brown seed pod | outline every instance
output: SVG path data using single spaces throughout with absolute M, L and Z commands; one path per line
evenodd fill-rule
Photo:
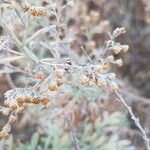
M 54 91 L 57 90 L 58 86 L 56 81 L 52 81 L 54 82 L 49 83 L 48 88 L 50 91 Z

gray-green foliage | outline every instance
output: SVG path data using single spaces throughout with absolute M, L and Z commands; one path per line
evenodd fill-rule
M 131 145 L 131 143 L 127 140 L 119 139 L 119 130 L 123 129 L 123 127 L 127 126 L 127 121 L 125 115 L 119 112 L 116 112 L 110 115 L 106 112 L 102 119 L 98 118 L 95 122 L 94 124 L 89 124 L 86 120 L 83 124 L 81 128 L 82 128 L 82 132 L 77 137 L 79 141 L 79 146 L 81 150 L 118 150 L 116 149 L 121 150 L 120 149 L 124 150 L 128 149 L 129 150 L 134 150 L 134 149 Z M 69 150 L 73 148 L 73 140 L 70 133 L 68 132 L 62 132 L 61 128 L 54 124 L 49 124 L 47 128 L 44 130 L 46 130 L 45 135 L 41 135 L 37 132 L 32 135 L 31 139 L 27 142 L 23 144 L 24 143 L 18 143 L 15 147 L 13 140 L 12 136 L 11 136 L 6 140 L 1 140 L 0 142 L 0 146 L 2 150 L 61 150 Z M 92 130 L 93 126 L 95 128 L 93 132 Z

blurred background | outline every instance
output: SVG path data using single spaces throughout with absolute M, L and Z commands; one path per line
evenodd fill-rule
M 124 55 L 119 54 L 115 57 L 120 57 L 123 59 L 124 63 L 123 67 L 114 69 L 119 75 L 119 83 L 122 90 L 122 95 L 125 96 L 127 102 L 132 108 L 136 116 L 138 116 L 142 125 L 150 138 L 150 0 L 84 0 L 75 2 L 78 7 L 70 14 L 71 16 L 68 22 L 68 27 L 70 31 L 76 31 L 77 37 L 72 46 L 79 56 L 83 53 L 79 45 L 86 47 L 88 53 L 90 53 L 92 47 L 100 47 L 108 37 L 108 32 L 112 31 L 118 27 L 126 27 L 126 34 L 118 38 L 117 41 L 129 45 L 130 47 L 129 51 Z M 122 105 L 114 99 L 113 95 L 105 96 L 98 97 L 99 101 L 83 101 L 75 103 L 74 106 L 67 106 L 73 108 L 72 119 L 73 117 L 73 125 L 76 129 L 72 129 L 73 138 L 70 138 L 69 129 L 59 117 L 55 118 L 49 124 L 46 117 L 42 117 L 50 113 L 47 111 L 38 112 L 38 108 L 33 108 L 25 110 L 29 113 L 23 113 L 18 124 L 13 127 L 13 139 L 12 136 L 5 140 L 0 141 L 0 146 L 9 148 L 9 146 L 15 149 L 17 144 L 19 145 L 18 149 L 22 150 L 23 149 L 42 149 L 43 145 L 45 149 L 52 149 L 56 150 L 61 149 L 65 150 L 76 149 L 74 145 L 74 131 L 75 130 L 80 143 L 79 145 L 81 149 L 86 150 L 94 149 L 97 150 L 117 150 L 121 149 L 128 150 L 142 150 L 146 149 L 144 145 L 145 145 L 136 126 Z M 0 78 L 0 99 L 2 104 L 4 97 L 4 93 L 10 88 L 6 78 L 3 74 Z M 59 98 L 63 105 L 67 99 L 70 99 L 69 95 L 62 94 Z M 7 120 L 6 116 L 1 116 L 0 124 L 1 128 Z M 43 0 L 44 1 L 40 4 L 44 6 L 47 5 L 47 1 Z M 88 30 L 84 30 L 83 25 L 88 26 Z M 90 35 L 90 41 L 89 41 L 85 34 Z M 52 116 L 59 112 L 50 112 Z M 93 22 L 89 21 L 90 16 L 94 20 Z M 0 33 L 3 34 L 3 29 L 0 27 Z M 95 22 L 94 18 L 99 18 Z M 35 118 L 31 122 L 31 117 Z M 63 3 L 67 3 L 64 0 Z M 95 43 L 94 44 L 90 42 L 91 41 Z

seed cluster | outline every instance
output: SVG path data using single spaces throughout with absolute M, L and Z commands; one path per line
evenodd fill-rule
M 45 7 L 40 6 L 34 7 L 36 6 L 31 6 L 30 4 L 26 3 L 22 3 L 21 5 L 22 9 L 24 12 L 28 12 L 28 15 L 31 16 L 38 16 L 36 17 L 41 16 L 42 16 L 46 14 L 46 10 Z
M 5 94 L 6 100 L 5 99 L 4 104 L 6 107 L 11 109 L 14 110 L 18 108 L 23 106 L 25 104 L 40 104 L 38 103 L 45 104 L 45 105 L 49 102 L 49 98 L 46 96 L 40 96 L 33 90 L 29 88 L 16 88 L 18 89 L 14 89 L 6 92 Z

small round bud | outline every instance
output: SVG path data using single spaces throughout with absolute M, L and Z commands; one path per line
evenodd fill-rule
M 31 6 L 30 5 L 29 3 L 22 3 L 21 6 L 23 11 L 25 12 L 29 10 Z
M 24 96 L 20 96 L 22 97 L 17 97 L 16 100 L 17 101 L 19 106 L 21 106 L 25 103 L 26 97 Z
M 46 97 L 42 97 L 41 99 L 41 103 L 44 105 L 47 105 L 49 103 L 49 99 L 46 95 Z
M 43 7 L 39 7 L 41 6 L 37 7 L 33 6 L 29 9 L 28 15 L 29 13 L 29 16 L 42 16 L 46 14 L 46 9 Z
M 121 45 L 123 52 L 127 52 L 129 50 L 129 46 L 127 45 L 123 45 L 122 46 Z
M 2 114 L 6 116 L 8 116 L 10 111 L 9 109 L 4 107 L 3 109 L 2 107 Z
M 0 133 L 0 138 L 3 138 L 8 136 L 9 134 L 9 132 L 5 129 L 3 129 Z
M 100 13 L 96 11 L 91 11 L 90 16 L 91 16 L 91 20 L 93 23 L 97 23 L 99 21 Z
M 86 75 L 82 75 L 80 79 L 80 83 L 83 84 L 87 84 L 91 81 L 90 80 Z
M 118 90 L 119 88 L 117 83 L 113 82 L 112 81 L 109 85 L 111 91 L 113 92 Z
M 113 36 L 116 37 L 122 34 L 126 33 L 126 31 L 124 27 L 120 27 L 122 28 L 116 28 L 113 32 Z
M 75 5 L 76 4 L 72 1 L 70 1 L 66 4 L 69 6 L 74 7 Z
M 100 66 L 100 70 L 106 70 L 110 68 L 110 63 L 108 62 L 101 62 Z
M 57 90 L 58 87 L 57 82 L 53 81 L 54 82 L 49 83 L 48 87 L 50 91 L 54 91 Z
M 56 69 L 55 72 L 55 76 L 58 78 L 63 78 L 64 74 L 64 70 L 60 69 Z
M 17 117 L 13 115 L 10 115 L 9 120 L 8 119 L 9 123 L 14 123 L 17 119 Z
M 40 103 L 40 101 L 38 97 L 32 97 L 30 100 L 30 101 L 32 104 L 36 104 Z
M 100 87 L 105 87 L 107 84 L 106 80 L 102 79 L 99 78 L 97 81 L 97 85 Z
M 22 113 L 24 109 L 24 107 L 18 107 L 16 110 L 17 113 Z
M 106 61 L 111 62 L 115 61 L 114 60 L 114 56 L 113 55 L 109 55 L 111 56 L 106 57 Z
M 86 43 L 86 49 L 89 51 L 93 50 L 94 48 L 95 50 L 96 44 L 94 41 L 90 41 Z
M 116 74 L 114 73 L 110 73 L 108 76 L 109 79 L 111 80 L 115 80 L 116 78 Z
M 64 84 L 64 81 L 61 79 L 57 79 L 56 81 L 58 86 L 60 86 Z
M 34 77 L 37 79 L 42 79 L 46 76 L 45 75 L 42 71 L 38 71 L 40 72 L 35 73 Z
M 123 64 L 123 63 L 122 59 L 119 59 L 115 61 L 115 65 L 116 63 L 120 68 Z
M 113 46 L 113 51 L 115 54 L 119 54 L 121 52 L 122 48 L 120 45 L 115 45 L 117 46 Z

